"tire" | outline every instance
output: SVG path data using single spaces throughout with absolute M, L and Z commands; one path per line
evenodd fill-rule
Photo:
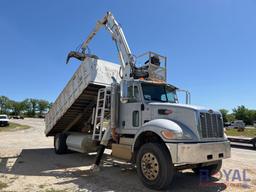
M 55 153 L 58 154 L 66 154 L 68 150 L 66 143 L 67 135 L 62 133 L 55 135 L 54 138 L 54 145 Z
M 169 153 L 163 144 L 155 143 L 145 143 L 139 150 L 136 159 L 137 173 L 143 184 L 147 187 L 153 189 L 160 190 L 165 189 L 171 184 L 175 170 Z M 155 166 L 152 167 L 152 164 L 155 164 Z
M 208 175 L 213 175 L 219 172 L 222 166 L 222 160 L 217 160 L 219 161 L 215 161 L 217 162 L 211 165 L 205 166 L 200 166 L 192 169 L 194 173 L 196 173 L 198 175 L 201 173 L 199 172 L 206 171 L 210 174 Z
M 256 139 L 253 143 L 253 147 L 256 151 Z

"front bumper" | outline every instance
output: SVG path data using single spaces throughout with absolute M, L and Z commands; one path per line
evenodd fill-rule
M 166 143 L 167 148 L 168 148 L 172 158 L 173 163 L 178 164 L 191 164 L 204 163 L 218 160 L 228 158 L 231 156 L 230 143 L 229 141 L 221 141 L 223 142 L 218 142 L 198 143 Z

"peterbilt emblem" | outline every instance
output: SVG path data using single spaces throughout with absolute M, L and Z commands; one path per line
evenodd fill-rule
M 210 113 L 213 113 L 213 110 L 211 109 L 207 111 Z

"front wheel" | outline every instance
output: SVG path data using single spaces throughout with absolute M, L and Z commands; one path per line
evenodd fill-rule
M 136 160 L 137 172 L 139 177 L 144 185 L 149 188 L 159 190 L 167 188 L 170 184 L 172 180 L 174 173 L 174 168 L 169 152 L 168 152 L 163 144 L 155 143 L 146 143 L 139 149 Z
M 256 139 L 253 143 L 253 147 L 256 151 Z

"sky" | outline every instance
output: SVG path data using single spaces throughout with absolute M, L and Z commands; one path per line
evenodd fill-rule
M 0 0 L 0 94 L 15 100 L 20 101 L 26 98 L 37 98 L 44 99 L 54 102 L 79 65 L 79 62 L 73 61 L 67 66 L 65 62 L 68 52 L 77 48 L 92 30 L 97 20 L 101 19 L 107 11 L 111 11 L 122 27 L 134 56 L 148 51 L 156 52 L 167 57 L 168 82 L 180 88 L 190 90 L 192 97 L 192 104 L 205 106 L 215 109 L 225 108 L 231 110 L 239 105 L 244 105 L 249 108 L 256 109 L 256 6 L 255 0 L 154 0 L 122 0 L 93 0 L 89 1 L 79 0 L 22 0 Z M 118 63 L 117 51 L 109 34 L 103 28 L 89 45 L 90 51 L 103 59 Z

